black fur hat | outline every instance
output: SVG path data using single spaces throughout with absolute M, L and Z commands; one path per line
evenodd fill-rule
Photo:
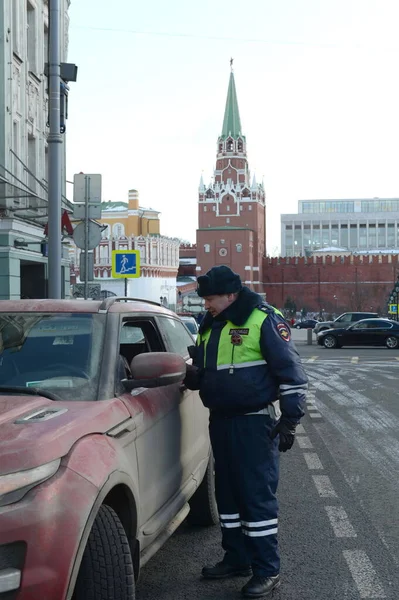
M 197 294 L 201 297 L 216 295 L 221 295 L 240 292 L 242 288 L 242 283 L 239 275 L 235 273 L 228 267 L 224 265 L 212 267 L 206 274 L 197 278 Z

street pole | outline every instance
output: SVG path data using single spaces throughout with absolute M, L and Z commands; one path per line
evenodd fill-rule
M 61 261 L 62 257 L 61 244 L 61 207 L 62 187 L 61 183 L 62 173 L 62 136 L 60 130 L 60 65 L 61 61 L 60 38 L 60 25 L 61 15 L 60 4 L 61 0 L 49 0 L 49 97 L 49 131 L 48 142 L 49 152 L 48 195 L 48 297 L 55 299 L 61 298 L 62 289 L 61 284 Z
M 84 293 L 84 298 L 87 299 L 88 297 L 88 288 L 89 272 L 88 274 L 89 266 L 89 257 L 88 253 L 89 239 L 89 210 L 90 188 L 90 178 L 87 176 L 85 176 L 85 232 L 85 250 L 84 248 L 85 255 L 84 259 L 85 263 Z
M 126 298 L 128 294 L 128 278 L 125 278 L 124 281 L 124 294 Z

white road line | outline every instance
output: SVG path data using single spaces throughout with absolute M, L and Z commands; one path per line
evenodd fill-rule
M 329 477 L 325 475 L 312 475 L 316 488 L 321 498 L 326 498 L 337 497 L 337 494 L 334 489 L 331 482 Z
M 355 356 L 354 355 L 351 359 L 351 363 L 353 364 L 357 364 L 359 361 L 359 357 Z
M 300 425 L 297 425 L 296 429 L 296 433 L 299 434 L 305 434 L 305 430 L 302 424 L 298 424 Z
M 313 356 L 309 358 L 308 358 L 307 362 L 309 363 L 311 362 L 315 362 L 317 360 L 318 356 Z
M 309 416 L 313 419 L 317 419 L 322 418 L 322 415 L 320 413 L 316 412 L 311 412 L 313 413 L 309 413 Z
M 344 550 L 343 554 L 360 595 L 360 597 L 365 599 L 370 598 L 386 598 L 386 595 L 371 562 L 366 553 L 362 550 Z
M 314 403 L 308 403 L 307 409 L 310 411 L 316 411 L 318 410 Z
M 304 437 L 299 437 L 297 438 L 298 444 L 301 449 L 306 449 L 313 448 L 313 446 L 308 436 L 302 436 Z
M 358 537 L 353 527 L 350 522 L 348 517 L 343 507 L 337 506 L 325 506 L 325 509 L 329 518 L 332 527 L 336 537 L 341 538 L 353 538 Z
M 308 467 L 311 470 L 322 470 L 323 468 L 322 464 L 317 453 L 304 453 L 304 457 Z

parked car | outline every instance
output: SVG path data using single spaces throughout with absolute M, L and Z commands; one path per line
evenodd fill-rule
M 349 325 L 362 319 L 373 318 L 377 318 L 379 317 L 378 313 L 366 312 L 348 312 L 342 314 L 333 321 L 322 321 L 315 324 L 314 331 L 316 335 L 320 332 L 329 329 L 334 328 L 341 328 Z
M 295 323 L 293 327 L 297 329 L 301 329 L 304 328 L 309 329 L 309 328 L 313 329 L 317 323 L 317 320 L 313 319 L 308 319 L 304 320 L 295 322 Z
M 23 300 L 0 301 L 0 597 L 22 600 L 30 599 L 84 600 L 88 598 L 132 600 L 139 570 L 187 516 L 195 524 L 210 525 L 218 521 L 213 475 L 214 469 L 208 433 L 208 413 L 195 392 L 188 391 L 182 384 L 189 356 L 186 348 L 194 343 L 186 328 L 174 313 L 154 303 L 110 297 L 102 301 L 66 300 Z
M 317 340 L 318 344 L 330 349 L 345 346 L 385 346 L 390 349 L 395 349 L 399 347 L 399 323 L 395 321 L 380 318 L 382 319 L 367 319 L 361 320 L 346 328 L 331 329 L 320 332 L 317 336 Z
M 198 324 L 195 318 L 191 316 L 179 315 L 181 320 L 187 328 L 194 339 L 196 341 L 198 334 L 199 329 Z

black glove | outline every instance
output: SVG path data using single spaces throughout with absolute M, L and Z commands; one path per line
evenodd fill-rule
M 198 390 L 200 387 L 200 372 L 198 368 L 192 365 L 188 364 L 186 367 L 186 375 L 183 383 L 188 389 L 193 390 Z
M 270 436 L 273 440 L 279 434 L 279 445 L 278 447 L 280 452 L 285 452 L 291 448 L 294 442 L 296 425 L 293 424 L 289 421 L 283 418 L 282 418 L 271 431 Z

